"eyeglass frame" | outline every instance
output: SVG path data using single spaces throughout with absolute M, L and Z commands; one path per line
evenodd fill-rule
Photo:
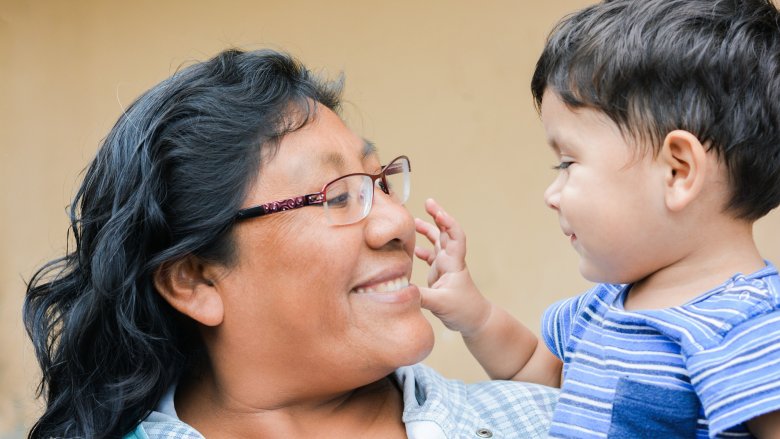
M 325 195 L 326 188 L 337 181 L 348 177 L 357 176 L 366 176 L 372 179 L 372 191 L 376 186 L 376 182 L 381 179 L 383 186 L 379 188 L 386 194 L 390 195 L 387 185 L 386 177 L 385 173 L 388 167 L 400 159 L 404 159 L 407 164 L 408 172 L 411 173 L 411 166 L 409 158 L 405 155 L 401 155 L 390 161 L 387 165 L 383 166 L 381 171 L 377 174 L 359 173 L 352 173 L 341 176 L 325 184 L 319 192 L 289 198 L 240 209 L 236 214 L 235 221 L 242 221 L 248 219 L 269 215 L 275 213 L 296 209 L 308 206 L 322 205 L 326 202 Z M 373 206 L 373 196 L 372 194 L 371 205 L 365 215 L 353 223 L 341 224 L 339 225 L 346 225 L 358 222 L 367 216 Z

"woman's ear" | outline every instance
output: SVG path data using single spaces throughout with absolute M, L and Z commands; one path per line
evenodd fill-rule
M 208 267 L 194 256 L 190 255 L 182 259 L 161 265 L 154 273 L 153 278 L 154 284 L 159 293 L 172 307 L 196 321 L 207 326 L 216 326 L 222 323 L 224 315 L 224 307 L 222 299 L 216 287 L 213 276 L 210 276 Z
M 695 135 L 687 131 L 681 130 L 673 130 L 665 138 L 659 155 L 659 159 L 664 168 L 665 176 L 665 202 L 668 209 L 675 212 L 681 211 L 697 198 L 705 184 L 709 170 L 707 153 L 706 149 Z

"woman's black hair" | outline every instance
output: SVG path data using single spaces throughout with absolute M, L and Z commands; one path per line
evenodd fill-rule
M 642 146 L 657 152 L 669 132 L 679 129 L 691 132 L 720 157 L 728 169 L 731 193 L 726 209 L 736 217 L 751 221 L 760 218 L 780 204 L 780 13 L 770 0 L 607 0 L 586 8 L 563 19 L 552 32 L 538 61 L 531 86 L 536 105 L 540 107 L 545 90 L 552 89 L 571 107 L 588 107 L 603 112 L 634 140 L 644 141 Z
M 205 260 L 230 265 L 235 254 L 231 234 L 233 220 L 260 168 L 261 149 L 277 145 L 280 138 L 308 122 L 320 104 L 337 111 L 341 84 L 320 81 L 291 56 L 270 50 L 250 52 L 229 49 L 209 60 L 183 69 L 139 97 L 120 118 L 101 145 L 70 207 L 70 221 L 75 247 L 63 257 L 50 262 L 35 272 L 28 285 L 24 309 L 24 322 L 43 372 L 38 394 L 45 397 L 46 408 L 29 433 L 29 438 L 117 438 L 131 431 L 150 412 L 167 389 L 203 355 L 203 347 L 193 322 L 174 310 L 155 290 L 152 273 L 164 264 L 192 255 Z

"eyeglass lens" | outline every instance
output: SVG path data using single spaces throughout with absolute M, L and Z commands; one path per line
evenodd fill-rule
M 338 225 L 345 225 L 359 221 L 367 216 L 372 206 L 374 191 L 374 182 L 370 176 L 363 175 L 346 176 L 331 183 L 325 189 L 326 197 L 325 206 L 326 214 L 331 223 Z M 386 188 L 381 177 L 376 179 L 375 183 L 379 189 L 388 194 L 395 201 L 402 204 L 407 201 L 410 190 L 410 180 L 409 161 L 404 158 L 399 158 L 384 168 L 383 172 L 385 176 Z

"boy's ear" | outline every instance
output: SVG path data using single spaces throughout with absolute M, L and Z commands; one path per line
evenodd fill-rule
M 224 316 L 224 307 L 222 298 L 217 289 L 214 280 L 216 276 L 208 266 L 194 256 L 190 255 L 182 259 L 161 265 L 153 274 L 153 282 L 160 295 L 175 309 L 202 324 L 208 326 L 216 326 L 220 324 Z
M 688 131 L 680 130 L 674 130 L 667 134 L 660 152 L 659 157 L 665 173 L 664 181 L 665 187 L 665 201 L 667 208 L 675 212 L 682 210 L 692 202 L 700 193 L 705 184 L 706 177 L 708 170 L 707 151 L 697 137 Z

